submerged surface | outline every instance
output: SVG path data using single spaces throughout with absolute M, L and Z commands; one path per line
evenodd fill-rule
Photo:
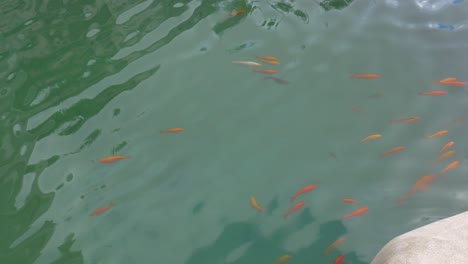
M 287 1 L 19 1 L 9 0 L 0 2 L 0 160 L 1 164 L 0 183 L 0 263 L 168 263 L 172 264 L 271 263 L 285 254 L 292 256 L 288 263 L 329 263 L 341 253 L 354 264 L 368 263 L 388 240 L 412 229 L 467 210 L 467 122 L 467 87 L 443 87 L 432 83 L 451 76 L 467 82 L 467 3 L 463 1 L 311 1 L 305 0 Z M 398 207 L 395 203 L 422 175 L 439 172 L 454 159 L 461 164 L 423 192 L 415 194 Z M 280 65 L 263 64 L 261 69 L 277 69 L 276 79 L 266 77 L 232 61 L 255 61 L 257 55 L 278 56 Z M 296 202 L 305 201 L 305 207 L 286 218 L 282 217 L 293 204 L 289 200 L 298 189 L 311 184 L 317 185 L 317 189 L 297 197 Z M 454 141 L 455 154 L 451 159 L 429 166 L 442 146 L 450 140 Z M 341 198 L 351 198 L 370 208 L 365 214 L 341 221 L 342 217 L 361 206 L 341 202 Z M 112 155 L 124 155 L 130 157 L 111 164 L 100 163 L 99 159 Z M 389 119 L 402 119 L 417 115 L 421 119 L 411 124 L 390 124 Z M 320 256 L 330 244 L 344 235 L 346 240 L 326 256 Z M 351 79 L 351 74 L 374 73 L 382 76 L 377 79 Z M 445 90 L 449 94 L 434 97 L 417 95 L 430 90 Z M 380 158 L 380 154 L 396 146 L 405 146 L 406 150 Z M 257 213 L 248 203 L 252 195 L 266 211 Z M 90 216 L 91 211 L 112 203 L 113 207 L 99 215 Z M 446 129 L 450 132 L 432 140 L 422 137 Z M 360 144 L 360 140 L 372 134 L 382 134 L 381 138 Z M 175 135 L 159 131 L 177 127 L 185 129 Z M 226 16 L 232 10 L 247 10 L 238 16 Z

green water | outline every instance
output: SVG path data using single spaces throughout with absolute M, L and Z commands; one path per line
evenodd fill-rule
M 240 1 L 177 1 L 32 1 L 2 0 L 0 4 L 0 263 L 12 264 L 47 263 L 87 263 L 244 264 L 270 263 L 286 253 L 292 257 L 288 263 L 331 263 L 340 253 L 353 264 L 368 263 L 388 240 L 412 229 L 467 210 L 466 124 L 447 125 L 453 120 L 468 115 L 466 88 L 439 87 L 431 81 L 453 76 L 466 81 L 468 39 L 465 26 L 468 3 L 449 4 L 431 12 L 412 1 Z M 459 167 L 448 173 L 446 181 L 435 181 L 428 191 L 414 195 L 401 207 L 394 203 L 424 174 L 440 172 L 449 160 L 429 168 L 428 163 L 437 157 L 437 151 L 449 140 L 454 140 Z M 281 64 L 262 67 L 278 70 L 277 77 L 289 81 L 287 85 L 278 84 L 244 66 L 230 64 L 236 60 L 255 60 L 256 55 L 277 56 Z M 297 190 L 309 184 L 317 184 L 317 189 L 296 199 L 306 202 L 306 206 L 285 220 L 282 216 L 292 205 L 288 200 Z M 340 202 L 340 198 L 354 198 L 370 209 L 362 216 L 341 221 L 341 216 L 360 207 Z M 131 158 L 111 164 L 98 163 L 99 159 L 111 155 L 125 155 Z M 405 118 L 420 115 L 420 120 L 411 125 L 390 124 L 388 120 Z M 341 235 L 347 240 L 327 256 L 320 254 Z M 349 79 L 354 73 L 378 73 L 382 78 L 371 80 Z M 418 92 L 436 89 L 447 90 L 448 95 L 437 97 L 418 96 Z M 379 154 L 398 145 L 407 146 L 405 151 L 379 159 Z M 267 211 L 260 213 L 251 208 L 248 200 L 252 194 Z M 113 202 L 115 206 L 99 216 L 88 216 L 92 211 Z M 431 140 L 420 137 L 448 128 L 449 134 Z M 363 137 L 376 133 L 384 135 L 376 141 L 358 144 Z M 160 130 L 182 126 L 184 131 L 177 134 L 159 134 Z M 243 15 L 228 18 L 227 13 L 239 9 L 247 10 Z M 368 113 L 363 116 L 351 110 L 354 104 Z

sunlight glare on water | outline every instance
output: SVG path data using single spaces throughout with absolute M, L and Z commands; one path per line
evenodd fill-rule
M 417 227 L 466 211 L 466 156 L 467 86 L 452 87 L 436 84 L 436 80 L 453 77 L 463 83 L 467 80 L 467 3 L 461 0 L 363 1 L 354 0 L 194 1 L 157 1 L 149 0 L 92 2 L 68 1 L 37 2 L 5 0 L 0 3 L 0 98 L 1 224 L 0 263 L 36 264 L 61 263 L 167 263 L 171 264 L 270 263 L 285 255 L 291 256 L 287 263 L 331 263 L 340 253 L 352 264 L 370 263 L 381 247 L 392 238 Z M 455 159 L 461 163 L 442 180 L 436 179 L 429 189 L 411 196 L 401 205 L 395 204 L 424 174 L 437 173 Z M 429 166 L 442 146 L 453 139 L 456 153 L 448 160 Z M 344 242 L 325 256 L 321 256 L 326 248 L 340 237 L 347 237 Z M 296 191 L 309 185 L 316 185 L 315 189 L 289 201 Z M 343 216 L 365 206 L 369 209 L 364 214 L 345 220 Z M 303 200 L 306 204 L 287 217 L 283 217 L 293 205 Z M 418 94 L 433 90 L 447 91 L 444 96 L 425 96 Z M 396 146 L 404 146 L 405 150 L 382 157 L 378 156 Z M 419 121 L 409 124 L 390 121 L 419 116 Z M 261 62 L 261 67 L 248 67 L 231 61 Z M 119 155 L 126 157 L 112 163 L 102 162 L 102 158 Z M 248 203 L 252 196 L 265 211 L 258 212 Z M 275 56 L 278 63 L 261 61 L 255 56 Z M 350 78 L 358 74 L 379 74 L 375 79 Z M 448 134 L 432 139 L 423 137 L 445 129 Z M 382 134 L 381 138 L 361 143 L 362 139 L 373 134 Z M 343 198 L 354 198 L 359 204 L 342 203 Z M 254 70 L 274 70 L 278 73 L 268 75 Z

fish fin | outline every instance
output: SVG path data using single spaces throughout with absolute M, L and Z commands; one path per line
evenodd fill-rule
M 296 196 L 294 196 L 290 198 L 290 202 L 293 202 L 296 198 Z

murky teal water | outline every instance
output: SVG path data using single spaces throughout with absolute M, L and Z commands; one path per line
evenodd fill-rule
M 466 123 L 448 124 L 468 114 L 466 88 L 437 87 L 432 81 L 452 76 L 467 82 L 467 21 L 468 3 L 461 1 L 309 1 L 214 1 L 32 1 L 2 0 L 0 4 L 0 235 L 0 263 L 14 264 L 41 263 L 165 263 L 170 264 L 271 263 L 286 253 L 292 257 L 288 263 L 331 263 L 340 253 L 353 264 L 368 263 L 388 240 L 412 229 L 467 210 Z M 394 204 L 422 175 L 438 172 L 454 159 L 461 161 L 459 167 L 447 173 L 446 181 L 436 180 L 429 189 L 410 197 L 402 207 Z M 254 60 L 257 55 L 279 56 L 280 65 L 265 65 L 262 69 L 278 69 L 277 77 L 289 81 L 287 85 L 278 84 L 244 66 L 230 64 L 236 60 Z M 288 200 L 297 190 L 309 184 L 317 184 L 317 189 L 296 199 L 306 202 L 305 208 L 285 220 L 281 217 L 293 205 Z M 437 157 L 437 151 L 449 140 L 455 141 L 456 154 L 451 159 L 429 168 L 428 163 Z M 341 221 L 341 216 L 360 207 L 340 202 L 340 198 L 354 198 L 370 208 L 365 215 Z M 334 240 L 345 235 L 346 241 L 327 256 L 320 255 Z M 98 163 L 99 159 L 111 155 L 125 155 L 131 158 L 111 164 Z M 349 79 L 354 73 L 378 73 L 382 78 L 371 80 Z M 378 154 L 398 145 L 407 146 L 405 151 L 379 159 Z M 405 118 L 420 115 L 420 120 L 413 124 L 390 124 L 388 120 Z M 446 90 L 449 94 L 439 97 L 418 96 L 419 92 L 436 89 Z M 116 205 L 101 215 L 90 217 L 92 210 L 112 203 Z M 252 195 L 267 211 L 258 213 L 248 203 Z M 371 134 L 383 134 L 382 138 L 361 145 L 358 141 Z M 160 130 L 181 126 L 185 131 L 177 134 L 159 134 Z M 448 128 L 448 134 L 432 140 L 421 137 Z M 230 18 L 225 14 L 238 9 L 248 10 L 245 14 Z M 353 105 L 365 111 L 367 116 L 352 111 Z

